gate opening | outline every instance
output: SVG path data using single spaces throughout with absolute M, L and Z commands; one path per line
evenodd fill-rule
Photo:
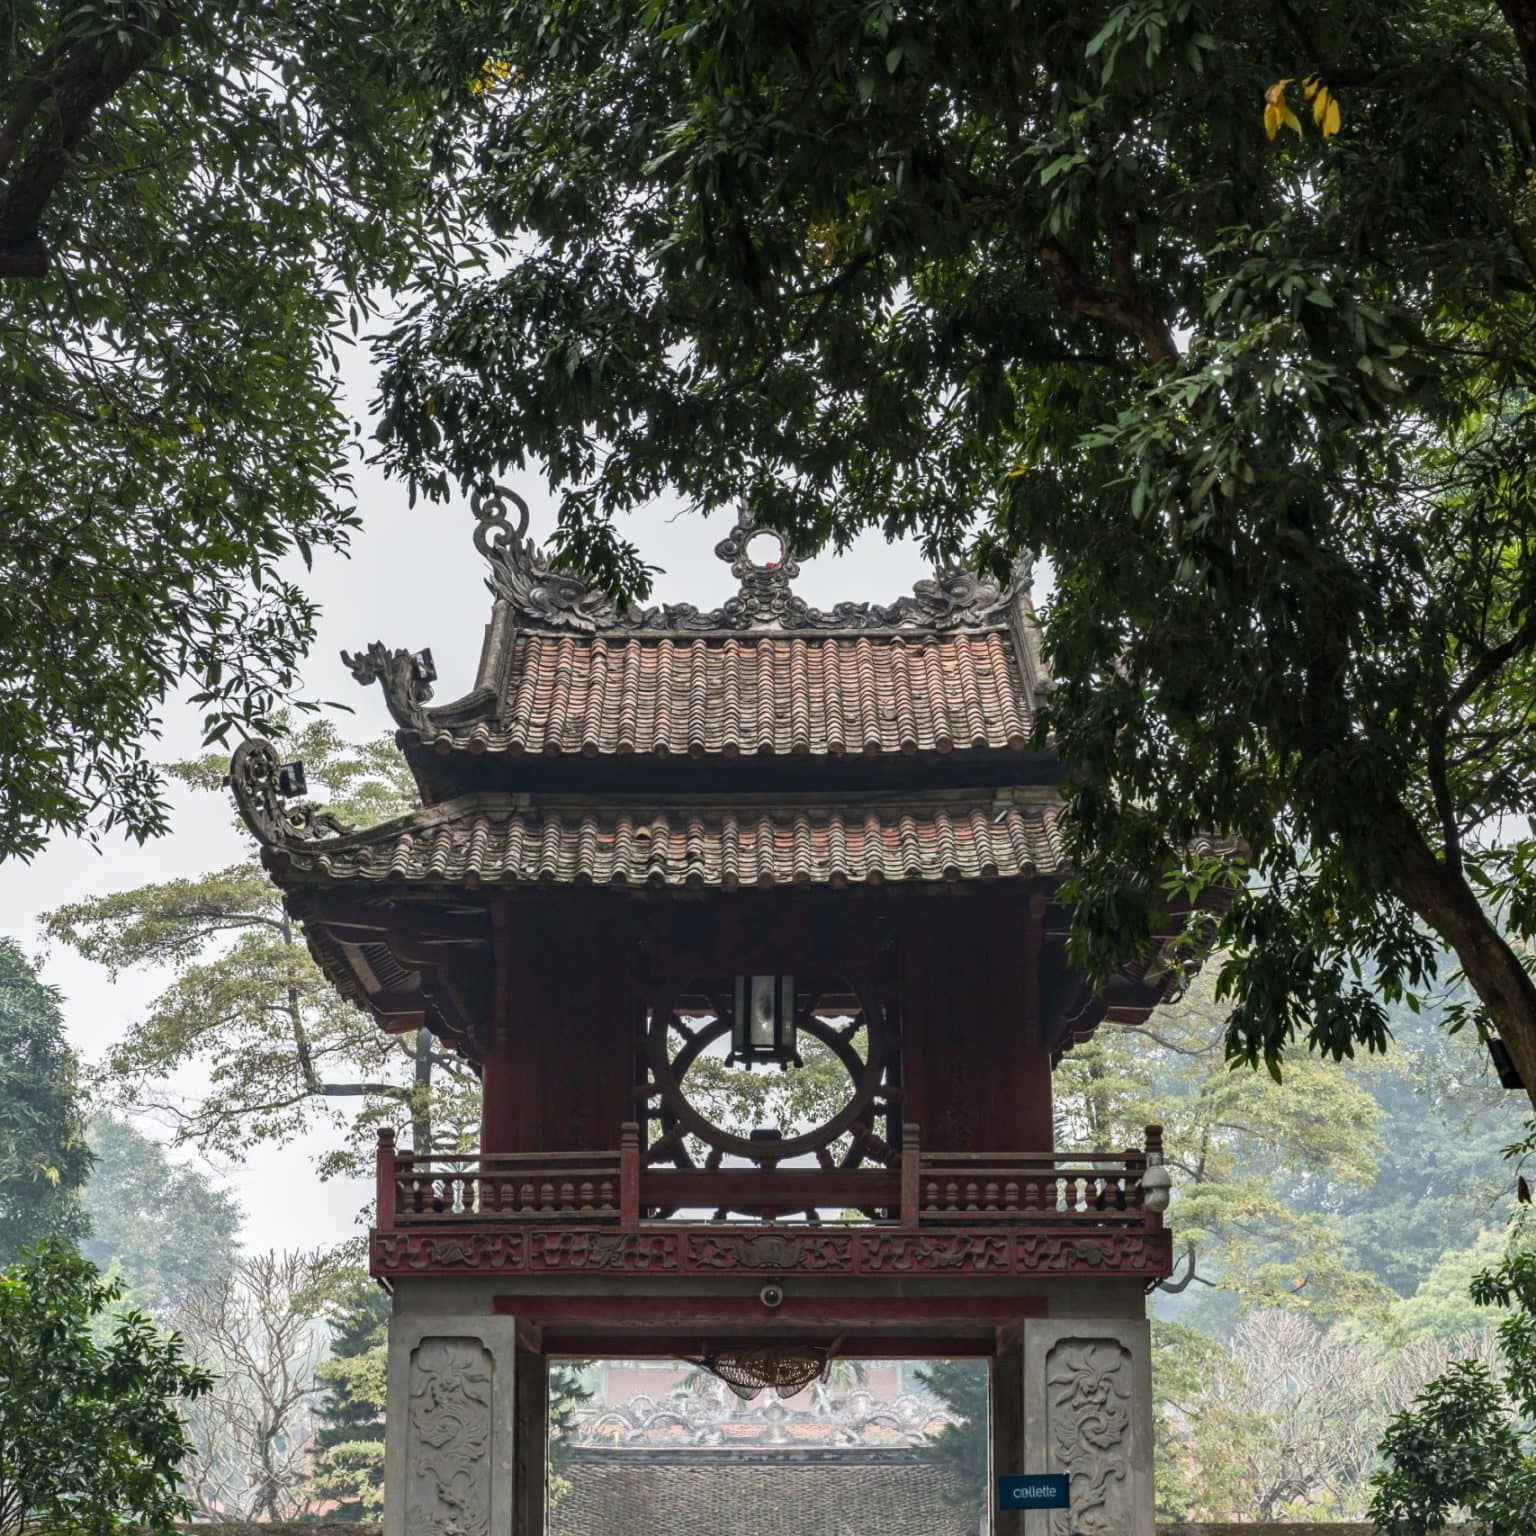
M 796 1391 L 736 1389 L 698 1361 L 610 1358 L 551 1362 L 548 1438 L 548 1530 L 551 1536 L 630 1536 L 649 1531 L 681 1536 L 859 1536 L 986 1536 L 990 1531 L 990 1364 L 986 1359 L 872 1360 L 832 1359 L 821 1378 Z

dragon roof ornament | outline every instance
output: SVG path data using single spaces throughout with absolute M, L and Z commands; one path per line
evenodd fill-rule
M 744 512 L 715 550 L 739 581 L 739 592 L 718 609 L 702 610 L 690 604 L 623 605 L 575 574 L 552 569 L 546 556 L 529 535 L 530 508 L 517 493 L 500 486 L 473 495 L 471 505 L 476 521 L 474 544 L 491 565 L 490 589 L 509 604 L 526 627 L 582 632 L 700 633 L 763 630 L 946 630 L 1004 624 L 1016 593 L 1029 587 L 1031 562 L 1021 559 L 1008 586 L 967 570 L 950 568 L 916 584 L 912 594 L 889 604 L 841 602 L 828 611 L 812 608 L 790 588 L 800 569 L 786 537 Z
M 308 842 L 324 837 L 347 836 L 356 829 L 328 813 L 322 812 L 300 799 L 288 804 L 279 788 L 280 759 L 275 747 L 263 740 L 250 738 L 235 749 L 226 783 L 232 790 L 243 820 L 262 845 L 269 847 Z

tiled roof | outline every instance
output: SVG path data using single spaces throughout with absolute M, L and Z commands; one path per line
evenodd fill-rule
M 987 1489 L 965 1489 L 947 1465 L 909 1453 L 899 1459 L 876 1462 L 853 1455 L 798 1462 L 792 1452 L 748 1461 L 726 1454 L 682 1450 L 658 1453 L 644 1460 L 613 1452 L 577 1450 L 563 1473 L 569 1489 L 550 1509 L 551 1536 L 635 1536 L 648 1532 L 666 1532 L 668 1536 L 717 1536 L 738 1531 L 755 1536 L 963 1536 L 975 1530 Z
M 1033 725 L 1030 701 L 1006 630 L 936 635 L 777 633 L 721 637 L 519 634 L 514 641 L 499 719 L 443 726 L 427 715 L 421 730 L 407 730 L 407 739 L 474 752 L 568 754 L 886 754 L 973 748 L 1025 748 Z
M 267 855 L 289 884 L 318 880 L 437 884 L 534 883 L 733 887 L 895 881 L 918 882 L 1053 875 L 1061 871 L 1063 855 L 1056 829 L 1060 803 L 1046 792 L 1023 799 L 974 796 L 840 806 L 791 803 L 757 806 L 748 812 L 720 804 L 679 805 L 658 810 L 554 803 L 510 803 L 507 796 L 468 796 L 359 834 L 274 847 Z

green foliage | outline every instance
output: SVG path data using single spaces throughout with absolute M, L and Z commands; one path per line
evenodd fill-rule
M 1229 1457 L 1217 1461 L 1195 1453 L 1186 1440 L 1188 1425 L 1204 1423 L 1203 1399 L 1213 1383 L 1227 1377 L 1232 1369 L 1226 1352 L 1217 1340 L 1201 1330 L 1180 1323 L 1154 1320 L 1152 1330 L 1156 1504 L 1159 1521 L 1186 1520 L 1192 1509 L 1219 1509 L 1236 1505 L 1238 1497 Z M 1262 1406 L 1256 1405 L 1250 1410 L 1264 1433 Z M 1242 1443 L 1229 1438 L 1227 1447 Z
M 1281 1084 L 1256 1073 L 1233 1070 L 1222 1051 L 1230 1006 L 1216 1001 L 1210 975 L 1201 975 L 1181 1001 L 1158 1010 L 1142 1027 L 1100 1029 L 1091 1042 L 1070 1051 L 1055 1075 L 1057 1142 L 1062 1146 L 1114 1149 L 1140 1144 L 1145 1123 L 1162 1123 L 1175 1192 L 1169 1218 L 1180 1244 L 1194 1247 L 1197 1274 L 1246 1306 L 1284 1305 L 1329 1314 L 1385 1312 L 1385 1288 L 1350 1260 L 1346 1229 L 1327 1208 L 1372 1183 L 1381 1149 L 1378 1109 L 1359 1074 L 1310 1056 L 1297 1059 Z M 1301 1196 L 1311 1195 L 1315 1209 L 1306 1210 Z
M 390 1308 L 388 1295 L 373 1281 L 361 1276 L 349 1278 L 327 1307 L 325 1316 L 331 1330 L 330 1354 L 316 1372 L 321 1394 L 318 1404 L 313 1493 L 318 1499 L 336 1502 L 325 1518 L 343 1521 L 377 1520 L 382 1510 L 386 1347 L 386 1330 Z
M 990 1429 L 991 1374 L 985 1362 L 971 1359 L 936 1360 L 919 1368 L 918 1379 L 958 1418 L 922 1447 L 921 1454 L 942 1466 L 950 1473 L 943 1484 L 964 1509 L 975 1508 L 979 1492 L 978 1529 L 986 1529 L 992 1500 Z
M 15 941 L 0 937 L 0 1265 L 11 1261 L 26 1247 L 51 1236 L 72 1241 L 85 1232 L 86 1220 L 79 1196 L 92 1162 L 77 1083 L 78 1064 L 66 1041 L 57 990 L 43 984 Z
M 193 1294 L 233 1268 L 242 1213 L 232 1196 L 213 1187 L 199 1170 L 170 1161 L 161 1145 L 110 1113 L 93 1116 L 88 1132 L 93 1161 L 83 1200 L 90 1233 L 79 1245 L 81 1253 L 102 1271 L 122 1278 L 128 1300 L 164 1320 Z
M 106 1082 L 124 1104 L 153 1106 L 174 1120 L 176 1140 L 239 1159 L 255 1141 L 283 1141 L 323 1123 L 346 1130 L 339 1143 L 319 1160 L 322 1175 L 369 1166 L 371 1134 L 377 1126 L 408 1122 L 416 1149 L 457 1142 L 478 1120 L 478 1082 L 462 1059 L 441 1049 L 429 1033 L 388 1036 L 323 978 L 256 857 L 226 869 L 68 904 L 44 918 L 48 934 L 112 970 L 167 966 L 172 980 L 143 1018 L 128 1023 L 106 1057 Z M 375 820 L 407 809 L 413 789 L 403 761 L 388 739 L 358 746 L 342 741 L 329 723 L 316 720 L 289 735 L 285 749 L 305 759 L 311 781 L 329 792 L 336 814 L 353 821 Z M 213 756 L 172 769 L 189 784 L 222 794 L 223 763 Z M 167 1091 L 167 1080 L 190 1066 L 207 1085 L 205 1097 L 187 1104 Z
M 1400 1296 L 1413 1296 L 1443 1255 L 1470 1249 L 1486 1226 L 1502 1226 L 1514 1179 L 1501 1155 L 1510 1138 L 1509 1097 L 1492 1074 L 1487 1051 L 1473 1032 L 1445 1033 L 1443 1009 L 1432 1004 L 1416 1013 L 1400 1005 L 1389 1012 L 1393 1037 L 1388 1055 L 1360 1078 L 1376 1105 L 1378 1145 L 1375 1176 L 1368 1186 L 1326 1188 L 1317 1184 L 1294 1188 L 1291 1198 L 1303 1209 L 1332 1217 L 1341 1232 L 1349 1262 Z M 1470 1326 L 1464 1278 L 1457 1288 L 1453 1309 L 1462 1319 L 1450 1332 Z
M 549 1367 L 548 1460 L 548 1497 L 551 1506 L 557 1505 L 569 1495 L 569 1482 L 565 1475 L 570 1465 L 577 1416 L 582 1405 L 592 1397 L 592 1390 L 583 1384 L 579 1367 L 557 1363 Z
M 1480 1306 L 1496 1306 L 1508 1312 L 1498 1326 L 1502 1371 L 1497 1378 L 1482 1361 L 1461 1360 L 1425 1388 L 1412 1407 L 1393 1421 L 1381 1444 L 1386 1466 L 1377 1474 L 1370 1516 L 1385 1536 L 1433 1536 L 1464 1513 L 1480 1536 L 1525 1536 L 1536 1504 L 1536 1250 L 1517 1246 L 1495 1267 L 1484 1271 L 1473 1281 L 1472 1294 Z
M 140 1530 L 168 1533 L 191 1512 L 179 1488 L 179 1468 L 188 1448 L 177 1404 L 198 1398 L 211 1388 L 211 1379 L 185 1362 L 177 1336 L 163 1337 L 142 1313 L 114 1313 L 121 1289 L 102 1281 L 89 1263 L 61 1247 L 41 1245 L 0 1274 L 0 1536 L 54 1531 L 103 1536 Z M 103 1341 L 96 1336 L 110 1321 L 110 1336 Z
M 937 3 L 549 0 L 503 13 L 497 51 L 510 61 L 477 152 L 488 219 L 518 256 L 408 313 L 383 343 L 383 461 L 434 498 L 537 459 L 564 495 L 556 551 L 622 591 L 643 592 L 649 573 L 612 519 L 670 486 L 705 510 L 745 502 L 808 551 L 866 528 L 916 535 L 932 555 L 1005 569 L 1016 550 L 1043 551 L 1055 571 L 1045 648 L 1058 681 L 1043 723 L 1073 768 L 1066 825 L 1077 958 L 1102 971 L 1144 953 L 1171 906 L 1166 871 L 1188 892 L 1228 878 L 1191 840 L 1214 832 L 1246 837 L 1252 861 L 1220 923 L 1232 1056 L 1276 1071 L 1297 1042 L 1338 1057 L 1385 1045 L 1388 1004 L 1428 985 L 1437 937 L 1452 949 L 1536 1096 L 1536 992 L 1521 945 L 1536 936 L 1536 845 L 1523 818 L 1536 795 L 1536 395 L 1536 179 L 1531 176 L 1536 27 L 1527 0 L 1492 8 L 1331 0 L 1304 8 L 1177 0 Z M 1290 77 L 1323 89 L 1320 130 L 1266 137 L 1265 89 Z
M 451 0 L 280 0 L 270 5 L 160 0 L 20 0 L 9 6 L 0 58 L 0 551 L 0 777 L 0 856 L 34 854 L 50 833 L 118 826 L 139 839 L 167 829 L 162 779 L 144 753 L 162 699 L 185 681 L 214 740 L 236 723 L 258 720 L 299 683 L 297 668 L 314 635 L 315 607 L 291 575 L 297 561 L 345 544 L 358 520 L 349 508 L 349 433 L 336 382 L 338 354 L 386 295 L 475 259 L 459 194 L 463 133 L 479 111 L 480 9 Z

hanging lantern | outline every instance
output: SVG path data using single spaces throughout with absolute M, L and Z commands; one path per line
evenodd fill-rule
M 795 986 L 793 976 L 757 976 L 737 975 L 734 984 L 734 1008 L 732 1024 L 732 1048 L 727 1060 L 728 1064 L 740 1063 L 750 1068 L 757 1063 L 776 1062 L 782 1069 L 803 1064 L 796 1050 L 795 1005 Z

